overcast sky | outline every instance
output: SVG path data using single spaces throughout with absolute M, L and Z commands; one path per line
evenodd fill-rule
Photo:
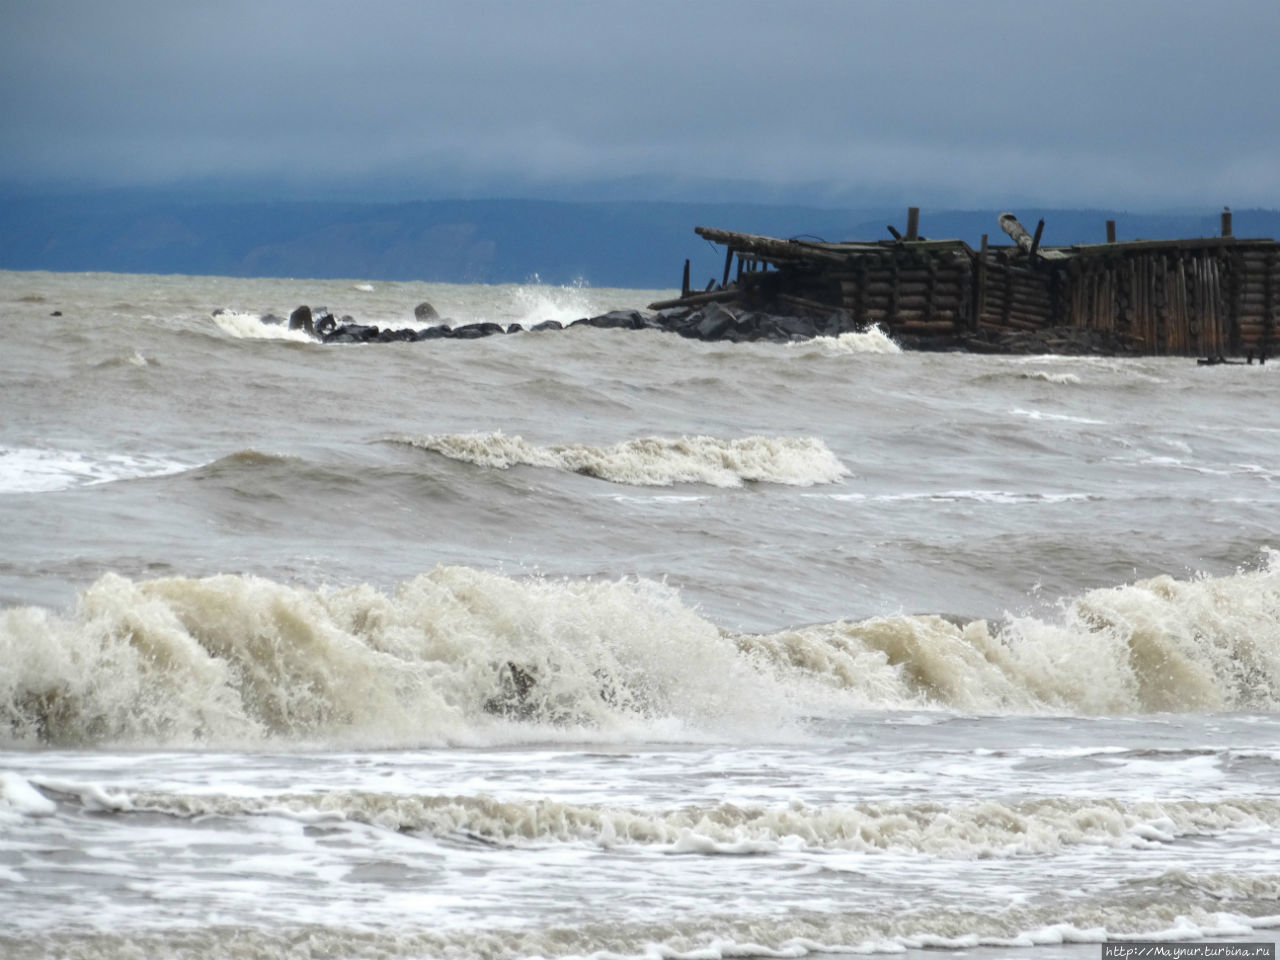
M 705 179 L 753 181 L 819 199 L 879 198 L 956 206 L 1011 202 L 1128 208 L 1280 205 L 1280 2 L 1173 0 L 897 2 L 758 0 L 358 0 L 6 0 L 0 8 L 0 180 L 29 186 L 63 181 L 140 185 L 205 180 L 410 199 L 447 194 L 565 192 L 584 182 L 636 178 L 636 192 L 675 195 Z

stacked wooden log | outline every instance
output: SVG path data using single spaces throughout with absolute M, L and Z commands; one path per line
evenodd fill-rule
M 970 314 L 972 273 L 967 252 L 959 248 L 906 244 L 899 246 L 886 246 L 874 252 L 853 257 L 829 274 L 839 285 L 842 305 L 847 312 L 862 325 L 878 324 L 904 334 L 922 336 L 954 334 L 966 328 Z
M 1033 331 L 1054 325 L 1057 318 L 1052 287 L 1053 272 L 1040 262 L 1012 258 L 996 253 L 987 261 L 982 299 L 983 309 L 978 318 L 979 327 L 1027 331 Z
M 1280 305 L 1280 262 L 1275 245 L 1239 247 L 1235 261 L 1238 270 L 1234 301 L 1240 351 L 1272 353 L 1278 346 L 1275 314 Z
M 1163 241 L 1138 241 L 1051 248 L 1040 247 L 1043 220 L 1031 235 L 1012 214 L 1001 214 L 1000 225 L 1015 243 L 974 250 L 960 240 L 921 240 L 908 219 L 908 236 L 891 229 L 895 240 L 847 243 L 779 239 L 698 226 L 697 234 L 727 247 L 722 284 L 702 292 L 686 291 L 681 298 L 652 305 L 656 308 L 732 303 L 757 312 L 823 315 L 837 309 L 859 330 L 876 323 L 892 335 L 944 345 L 998 347 L 1011 336 L 1019 343 L 1043 341 L 1045 332 L 1072 329 L 1097 332 L 1098 337 L 1066 338 L 1070 346 L 1153 354 L 1222 356 L 1229 353 L 1274 352 L 1280 345 L 1275 315 L 1280 306 L 1280 246 L 1271 241 L 1233 238 L 1225 224 L 1222 237 Z M 731 283 L 733 258 L 737 257 L 737 273 Z

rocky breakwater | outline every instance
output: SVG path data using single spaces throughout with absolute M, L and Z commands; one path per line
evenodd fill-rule
M 659 309 L 617 310 L 565 324 L 551 319 L 526 328 L 518 323 L 475 322 L 458 325 L 440 317 L 430 303 L 419 304 L 413 315 L 419 326 L 387 327 L 359 323 L 348 314 L 337 318 L 324 307 L 299 306 L 287 320 L 270 314 L 260 318 L 262 323 L 287 325 L 291 330 L 300 330 L 325 343 L 380 343 L 448 339 L 471 339 L 524 332 L 542 332 L 584 326 L 607 329 L 653 330 L 705 341 L 790 343 L 866 330 L 843 310 L 807 311 L 779 314 L 713 302 L 698 306 L 682 306 Z M 893 337 L 903 349 L 1000 354 L 1067 354 L 1124 355 L 1140 352 L 1138 341 L 1117 333 L 1076 327 L 1054 327 L 1032 332 L 990 330 L 929 336 L 903 334 Z
M 560 330 L 581 326 L 610 329 L 655 330 L 706 341 L 754 342 L 759 341 L 782 343 L 807 340 L 819 336 L 833 336 L 856 329 L 844 312 L 837 309 L 827 314 L 780 315 L 732 308 L 713 303 L 700 308 L 681 307 L 662 310 L 618 310 L 565 324 L 551 319 L 526 328 L 518 323 L 507 325 L 491 322 L 476 322 L 457 325 L 439 317 L 432 305 L 423 302 L 415 310 L 415 320 L 428 325 L 393 328 L 360 323 L 348 314 L 337 318 L 324 307 L 299 306 L 287 320 L 288 329 L 304 331 L 324 343 L 379 343 L 447 339 L 474 339 L 493 335 Z M 271 314 L 260 317 L 262 323 L 285 325 L 285 319 Z

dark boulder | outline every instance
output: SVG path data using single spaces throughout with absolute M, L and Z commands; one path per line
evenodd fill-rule
M 739 316 L 732 311 L 716 303 L 711 303 L 702 309 L 696 317 L 698 322 L 692 328 L 692 335 L 702 340 L 716 340 L 721 338 L 725 333 L 738 324 Z
M 425 328 L 419 331 L 417 335 L 417 340 L 429 340 L 449 337 L 452 332 L 451 328 L 446 325 L 439 325 Z
M 368 342 L 378 338 L 380 331 L 377 326 L 369 326 L 357 324 L 344 324 L 339 326 L 329 335 L 324 338 L 326 342 Z
M 438 319 L 439 317 L 438 312 L 431 303 L 423 301 L 416 306 L 414 310 L 414 317 L 420 322 L 425 322 Z
M 262 324 L 269 325 L 281 325 L 285 323 L 284 319 L 272 313 L 268 313 L 260 317 L 259 320 Z M 215 311 L 215 315 L 219 315 L 217 314 L 223 311 Z
M 303 329 L 308 333 L 314 335 L 315 329 L 311 307 L 303 305 L 295 309 L 291 314 L 289 320 L 289 330 Z
M 692 308 L 682 307 L 664 309 L 652 315 L 651 323 L 654 328 L 673 332 L 685 326 L 692 312 Z
M 510 325 L 505 329 L 507 334 L 522 332 L 525 328 L 518 322 Z
M 616 310 L 606 314 L 575 321 L 575 325 L 582 324 L 599 328 L 614 329 L 643 329 L 650 325 L 645 316 L 639 310 Z
M 546 320 L 535 325 L 531 328 L 531 332 L 554 331 L 562 330 L 563 326 L 559 321 L 553 320 Z
M 504 328 L 500 324 L 489 322 L 482 322 L 458 327 L 452 330 L 451 337 L 458 339 L 474 339 L 504 332 Z
M 769 315 L 767 325 L 773 335 L 769 338 L 783 341 L 811 339 L 818 334 L 818 329 L 812 319 L 799 316 L 787 316 Z
M 325 337 L 333 332 L 337 329 L 338 323 L 331 314 L 327 314 L 314 321 L 314 332 L 321 337 Z
M 849 314 L 843 310 L 835 310 L 826 316 L 816 318 L 815 325 L 819 336 L 838 336 L 843 333 L 852 331 L 855 327 Z

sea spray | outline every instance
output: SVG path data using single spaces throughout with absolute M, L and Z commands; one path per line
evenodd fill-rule
M 872 354 L 902 354 L 902 348 L 877 325 L 872 324 L 866 331 L 841 333 L 835 336 L 818 336 L 809 341 L 803 341 L 787 344 L 788 348 L 801 351 L 807 356 L 817 353 L 825 355 Z
M 387 593 L 368 586 L 315 591 L 254 577 L 170 578 L 139 582 L 107 574 L 82 593 L 74 614 L 62 617 L 36 607 L 12 608 L 0 614 L 0 729 L 6 742 L 214 743 L 333 739 L 365 744 L 501 741 L 522 725 L 572 727 L 626 740 L 678 729 L 685 735 L 769 737 L 803 712 L 820 715 L 860 709 L 945 708 L 965 711 L 1118 714 L 1173 710 L 1276 710 L 1280 678 L 1280 574 L 1273 563 L 1262 571 L 1180 581 L 1165 577 L 1089 593 L 1066 603 L 1061 623 L 1018 617 L 995 629 L 984 620 L 960 626 L 937 616 L 900 616 L 816 625 L 765 635 L 727 635 L 680 601 L 677 591 L 651 580 L 583 581 L 520 580 L 463 567 L 440 567 Z
M 982 619 L 961 625 L 936 616 L 893 616 L 817 625 L 766 635 L 738 637 L 740 648 L 850 693 L 851 699 L 878 707 L 937 706 L 976 712 L 1059 712 L 1089 714 L 1123 714 L 1171 711 L 1280 710 L 1280 565 L 1272 553 L 1264 569 L 1221 578 L 1197 577 L 1186 580 L 1163 576 L 1123 586 L 1093 590 L 1061 602 L 1061 620 L 1053 622 L 1034 617 L 1014 617 L 996 626 Z
M 300 328 L 292 330 L 286 322 L 265 322 L 256 314 L 234 311 L 224 311 L 212 316 L 213 323 L 224 333 L 238 339 L 263 340 L 280 340 L 304 343 L 315 343 L 317 338 Z
M 761 736 L 793 711 L 787 688 L 759 670 L 718 630 L 679 601 L 677 592 L 657 582 L 516 580 L 468 568 L 442 567 L 403 584 L 391 595 L 370 586 L 314 591 L 253 577 L 171 578 L 139 582 L 108 574 L 84 591 L 74 614 L 63 618 L 37 608 L 15 608 L 0 614 L 0 658 L 11 667 L 0 678 L 0 736 L 10 742 L 233 743 L 333 740 L 365 745 L 414 744 L 512 739 L 511 724 L 589 729 L 624 738 L 658 730 Z

